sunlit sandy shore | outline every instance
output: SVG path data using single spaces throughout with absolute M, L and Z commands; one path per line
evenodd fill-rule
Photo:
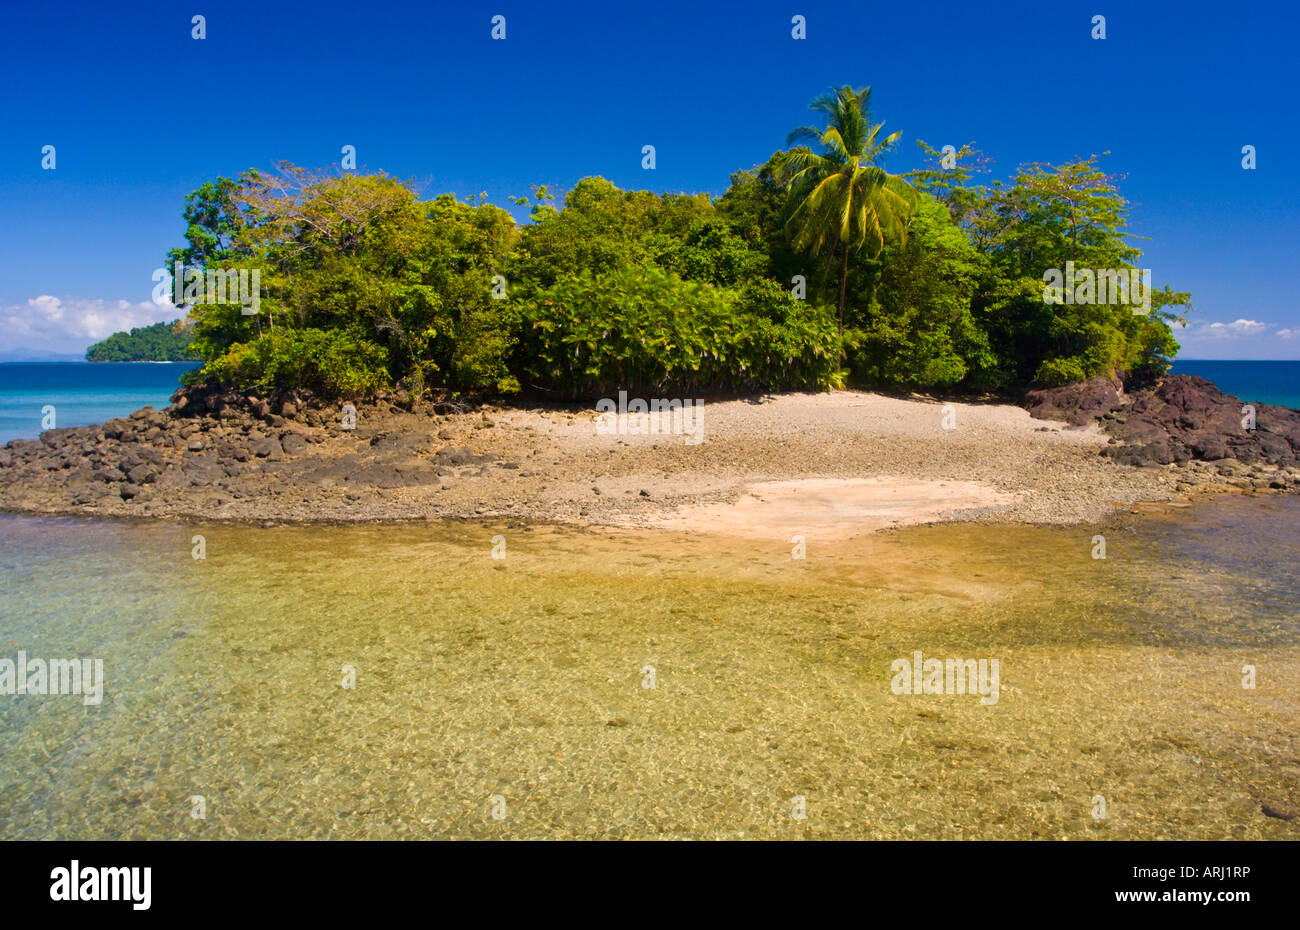
M 1232 484 L 1249 489 L 1300 482 L 1300 477 L 1265 465 L 1195 462 L 1181 466 L 1131 467 L 1097 454 L 1111 440 L 1097 429 L 1032 418 L 1018 406 L 844 392 L 707 401 L 693 411 L 687 433 L 666 416 L 655 433 L 637 419 L 602 419 L 594 409 L 519 406 L 460 412 L 375 404 L 359 408 L 354 429 L 345 429 L 333 407 L 255 416 L 239 407 L 216 417 L 173 417 L 158 411 L 92 428 L 46 433 L 46 441 L 0 451 L 0 508 L 14 512 L 328 523 L 439 518 L 514 519 L 590 525 L 698 528 L 706 523 L 749 533 L 744 524 L 795 533 L 802 511 L 811 525 L 829 518 L 852 531 L 950 519 L 1062 524 L 1093 521 L 1138 502 L 1185 499 L 1191 492 Z

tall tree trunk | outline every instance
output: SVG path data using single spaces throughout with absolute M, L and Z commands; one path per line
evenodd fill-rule
M 849 257 L 849 244 L 845 242 L 843 248 L 843 256 L 838 305 L 838 317 L 840 341 L 838 350 L 839 364 L 842 365 L 843 361 L 844 308 L 845 304 Z

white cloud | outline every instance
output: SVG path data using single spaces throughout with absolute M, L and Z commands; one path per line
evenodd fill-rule
M 150 301 L 133 303 L 127 301 L 42 295 L 28 300 L 23 305 L 7 305 L 0 307 L 0 356 L 15 358 L 83 354 L 88 346 L 116 332 L 178 318 L 184 313 L 169 302 L 159 305 Z
M 1179 357 L 1185 359 L 1275 359 L 1296 358 L 1300 343 L 1300 327 L 1293 324 L 1279 324 L 1244 318 L 1239 318 L 1230 322 L 1194 321 L 1185 326 L 1173 324 L 1174 334 L 1181 347 Z
M 1238 319 L 1230 323 L 1217 322 L 1209 323 L 1193 323 L 1185 327 L 1177 327 L 1179 338 L 1233 339 L 1238 337 L 1258 335 L 1266 331 L 1271 324 L 1259 321 L 1244 319 Z
M 1268 324 L 1253 320 L 1240 319 L 1227 324 L 1217 322 L 1210 324 L 1209 330 L 1215 334 L 1224 333 L 1235 335 L 1249 335 L 1258 333 L 1267 329 Z

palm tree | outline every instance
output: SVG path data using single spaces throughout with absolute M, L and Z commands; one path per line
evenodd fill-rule
M 917 201 L 916 193 L 902 177 L 886 173 L 880 163 L 901 136 L 901 131 L 879 140 L 883 124 L 871 125 L 869 108 L 870 86 L 857 91 L 847 85 L 817 97 L 809 108 L 825 116 L 826 127 L 803 126 L 788 134 L 787 146 L 808 142 L 820 148 L 820 153 L 803 147 L 792 152 L 785 164 L 788 191 L 786 229 L 796 249 L 818 255 L 842 252 L 838 307 L 840 336 L 844 330 L 844 310 L 850 253 L 866 246 L 873 257 L 879 254 L 887 238 L 906 239 L 906 226 Z

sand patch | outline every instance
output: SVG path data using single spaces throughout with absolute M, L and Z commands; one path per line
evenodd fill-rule
M 736 502 L 688 506 L 652 519 L 652 524 L 666 529 L 765 538 L 788 538 L 795 534 L 818 539 L 843 539 L 891 527 L 933 521 L 963 510 L 1004 506 L 1012 502 L 1015 496 L 978 482 L 923 480 L 889 477 L 853 479 L 820 478 L 762 482 L 747 485 Z

